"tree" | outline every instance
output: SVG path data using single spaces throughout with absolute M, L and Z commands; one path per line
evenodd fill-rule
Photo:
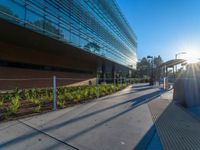
M 11 21 L 15 23 L 19 23 L 18 18 L 18 16 L 14 14 L 12 10 L 9 8 L 5 6 L 1 5 L 0 6 L 0 12 L 3 12 L 1 13 L 0 14 L 0 18 L 1 18 Z
M 86 49 L 96 53 L 100 53 L 100 46 L 93 42 L 91 42 L 87 43 L 84 47 Z
M 142 78 L 146 77 L 144 76 L 150 77 L 150 68 L 151 64 L 150 63 L 146 57 L 143 57 L 140 62 L 137 63 L 137 77 Z
M 161 75 L 161 67 L 160 67 L 163 62 L 162 58 L 159 56 L 157 57 L 155 57 L 154 60 L 154 75 L 156 80 L 159 80 Z
M 52 33 L 58 36 L 63 36 L 63 35 L 59 29 L 54 26 L 51 22 L 44 20 L 36 20 L 38 21 L 33 21 L 35 22 L 31 23 L 41 28 L 43 28 L 51 33 Z
M 140 62 L 137 63 L 137 70 L 135 71 L 136 77 L 141 78 L 150 78 L 150 77 L 157 80 L 160 78 L 161 73 L 161 69 L 160 67 L 163 62 L 162 58 L 159 55 L 158 57 L 154 57 L 151 59 L 146 58 L 148 57 L 143 57 Z

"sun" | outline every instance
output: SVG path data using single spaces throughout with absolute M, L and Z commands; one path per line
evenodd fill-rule
M 194 50 L 190 50 L 186 52 L 185 58 L 189 64 L 196 63 L 200 61 L 200 51 Z

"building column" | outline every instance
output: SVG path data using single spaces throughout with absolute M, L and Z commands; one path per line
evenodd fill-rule
M 104 71 L 103 76 L 104 83 L 106 83 L 106 73 Z

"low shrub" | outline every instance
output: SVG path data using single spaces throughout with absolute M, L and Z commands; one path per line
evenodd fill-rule
M 43 107 L 44 108 L 49 107 L 53 107 L 52 103 L 53 101 L 53 89 L 26 89 L 20 90 L 17 88 L 11 93 L 0 94 L 0 105 L 3 109 L 4 118 L 8 118 L 10 116 L 17 113 L 20 108 L 20 101 L 24 100 L 23 101 L 23 105 L 27 101 L 32 103 L 26 103 L 26 107 L 33 107 L 33 103 L 35 108 L 34 108 L 32 112 L 37 113 L 41 112 Z M 86 100 L 93 99 L 97 97 L 101 97 L 109 94 L 124 88 L 129 84 L 124 83 L 120 84 L 116 84 L 116 87 L 112 84 L 108 84 L 104 83 L 105 84 L 99 84 L 98 87 L 94 85 L 90 85 L 73 87 L 61 87 L 57 88 L 57 102 L 58 108 L 63 108 L 67 106 L 68 105 L 74 104 L 86 101 Z M 45 102 L 51 102 L 50 104 Z M 6 108 L 3 108 L 4 104 Z M 97 96 L 97 91 L 98 91 L 98 95 Z
M 57 103 L 58 107 L 63 108 L 65 107 L 65 101 L 63 100 L 58 100 Z
M 20 106 L 20 103 L 19 98 L 21 97 L 18 96 L 16 96 L 12 98 L 10 107 L 9 108 L 8 112 L 10 112 L 10 114 L 15 114 L 18 110 Z
M 39 105 L 35 107 L 33 111 L 35 113 L 39 113 L 41 109 L 41 106 Z
M 2 107 L 4 103 L 4 101 L 2 100 L 0 100 L 0 107 Z
M 13 96 L 11 95 L 13 94 L 7 93 L 2 95 L 2 100 L 6 102 L 10 102 L 11 101 Z
M 29 101 L 35 104 L 36 105 L 42 104 L 40 103 L 42 102 L 38 99 L 30 99 Z

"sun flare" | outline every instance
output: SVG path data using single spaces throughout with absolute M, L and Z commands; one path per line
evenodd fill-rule
M 196 63 L 200 61 L 200 51 L 194 50 L 189 50 L 191 51 L 186 51 L 185 57 L 184 57 L 187 61 L 189 64 L 194 63 Z

